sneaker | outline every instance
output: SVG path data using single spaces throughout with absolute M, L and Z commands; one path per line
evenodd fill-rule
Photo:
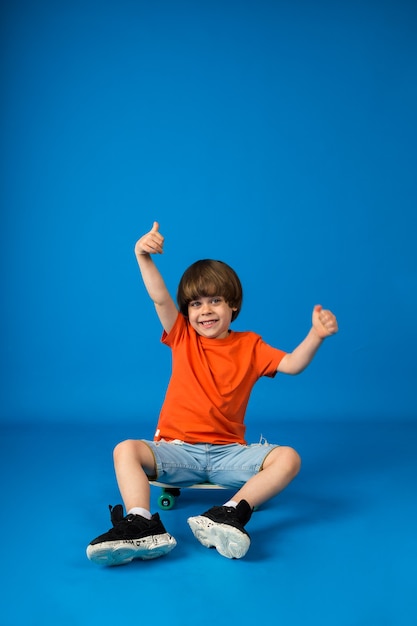
M 235 559 L 242 558 L 248 551 L 250 544 L 250 538 L 244 527 L 251 517 L 252 511 L 250 505 L 245 500 L 241 500 L 238 504 L 236 508 L 224 506 L 213 507 L 202 515 L 188 518 L 188 523 L 196 539 L 206 547 L 209 548 L 215 547 L 221 555 L 231 559 Z
M 175 539 L 167 533 L 160 519 L 159 514 L 154 514 L 150 521 L 139 515 L 128 515 L 123 518 L 123 508 L 121 504 L 114 507 L 109 506 L 113 528 L 91 541 L 86 550 L 88 559 L 98 564 L 110 566 L 128 563 L 137 558 L 145 560 L 153 559 L 164 555 L 171 551 L 176 545 Z

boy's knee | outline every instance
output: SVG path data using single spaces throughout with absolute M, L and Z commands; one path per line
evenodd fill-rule
M 140 464 L 145 468 L 149 468 L 154 469 L 155 464 L 153 455 L 149 447 L 143 442 L 139 440 L 128 439 L 121 442 L 116 445 L 113 451 L 113 460 L 115 465 L 121 464 L 125 461 L 129 462 L 133 461 Z
M 295 477 L 299 472 L 301 468 L 301 458 L 297 451 L 293 448 L 289 448 L 290 454 L 292 458 L 292 463 L 293 473 Z
M 275 448 L 271 455 L 275 455 L 273 459 L 281 468 L 285 466 L 287 473 L 293 477 L 294 477 L 299 473 L 301 466 L 301 457 L 295 449 L 288 446 L 281 446 L 276 448 Z
M 113 458 L 115 462 L 125 455 L 125 454 L 130 453 L 133 451 L 134 445 L 134 441 L 132 440 L 126 440 L 121 442 L 116 445 L 113 451 Z

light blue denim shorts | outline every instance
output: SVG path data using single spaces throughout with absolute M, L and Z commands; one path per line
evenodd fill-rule
M 155 458 L 156 475 L 149 476 L 150 480 L 156 480 L 181 487 L 185 487 L 198 483 L 208 482 L 227 487 L 239 488 L 260 471 L 267 455 L 278 445 L 270 444 L 261 438 L 261 443 L 248 445 L 236 444 L 217 445 L 209 444 L 190 444 L 177 440 L 168 442 L 163 440 L 159 441 L 144 441 L 151 449 Z

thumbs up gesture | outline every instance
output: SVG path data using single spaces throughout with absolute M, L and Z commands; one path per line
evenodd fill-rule
M 158 254 L 162 254 L 163 252 L 164 237 L 160 234 L 159 229 L 159 223 L 155 221 L 151 230 L 140 238 L 137 242 L 135 246 L 135 255 Z
M 334 334 L 338 332 L 338 327 L 337 320 L 335 316 L 330 310 L 326 310 L 320 305 L 316 305 L 313 310 L 312 321 L 313 327 L 317 333 L 320 338 L 323 339 Z

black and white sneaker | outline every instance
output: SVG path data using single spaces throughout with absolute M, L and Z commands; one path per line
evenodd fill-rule
M 215 547 L 221 555 L 231 559 L 238 559 L 244 557 L 248 550 L 250 545 L 250 538 L 244 527 L 251 517 L 252 511 L 251 507 L 245 500 L 241 500 L 236 507 L 221 506 L 213 507 L 202 515 L 188 518 L 188 523 L 196 539 L 206 547 L 209 548 Z
M 113 528 L 91 541 L 86 550 L 88 559 L 98 564 L 111 566 L 128 563 L 137 558 L 145 560 L 157 558 L 170 552 L 176 545 L 176 541 L 171 535 L 167 533 L 157 513 L 149 520 L 141 516 L 130 514 L 123 518 L 123 508 L 121 504 L 114 507 L 109 506 Z

